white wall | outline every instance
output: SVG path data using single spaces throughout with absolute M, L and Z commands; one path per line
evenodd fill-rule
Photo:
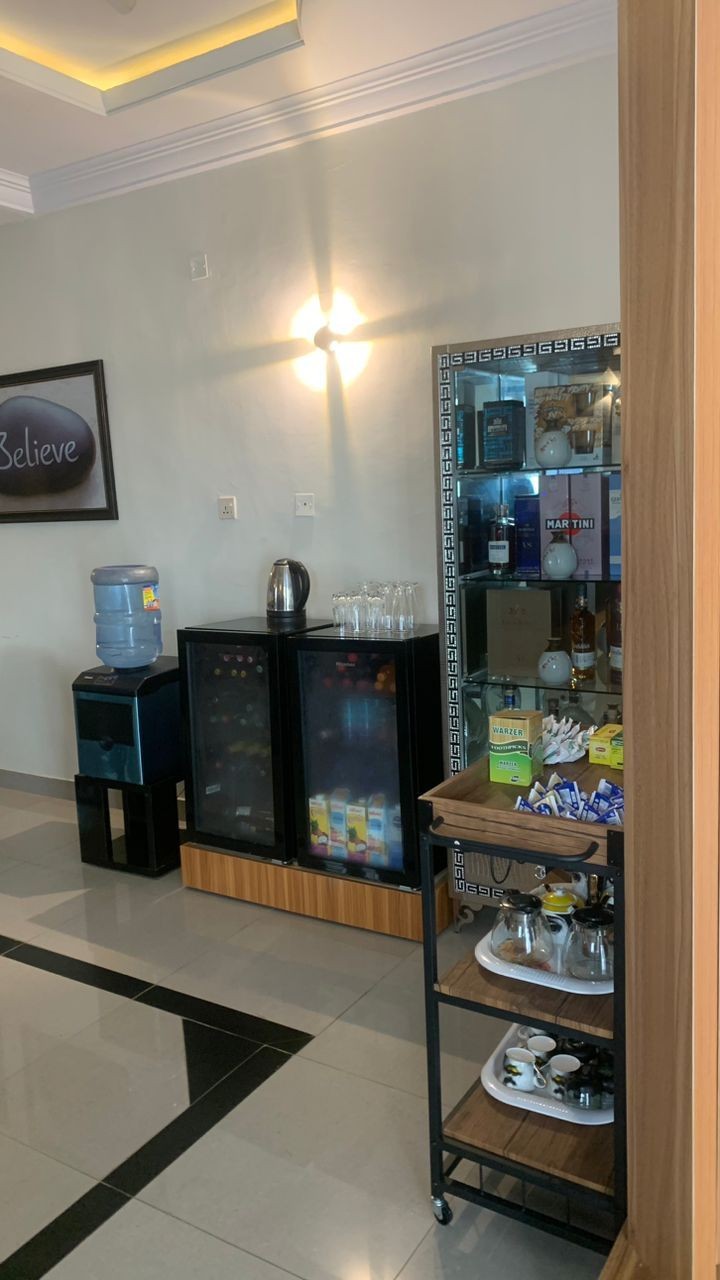
M 107 562 L 148 561 L 159 566 L 167 652 L 176 627 L 261 610 L 265 577 L 273 558 L 288 553 L 306 561 L 313 577 L 311 613 L 324 615 L 331 592 L 361 576 L 416 577 L 423 584 L 427 617 L 437 617 L 430 345 L 613 320 L 619 315 L 615 61 L 601 60 L 227 169 L 0 229 L 0 372 L 104 358 L 120 516 L 118 523 L 0 525 L 0 768 L 70 778 L 75 765 L 70 679 L 95 660 L 90 569 Z M 368 368 L 330 413 L 324 397 L 301 386 L 283 355 L 291 316 L 328 278 L 354 295 L 362 311 L 388 333 L 375 343 Z M 293 492 L 315 491 L 319 515 L 315 521 L 294 518 Z M 213 275 L 205 284 L 188 281 L 188 256 L 207 251 Z M 238 494 L 238 523 L 218 523 L 217 494 Z

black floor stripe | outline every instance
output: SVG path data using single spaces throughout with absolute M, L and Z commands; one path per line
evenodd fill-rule
M 156 1178 L 283 1065 L 289 1061 L 291 1056 L 274 1048 L 264 1046 L 254 1049 L 248 1059 L 233 1070 L 88 1192 L 0 1264 L 0 1280 L 39 1280 Z
M 119 972 L 27 943 L 15 943 L 15 949 L 6 953 L 7 958 L 119 995 L 132 999 L 148 989 L 152 984 Z
M 112 1187 L 99 1183 L 0 1264 L 0 1280 L 38 1280 L 59 1263 L 90 1235 L 129 1202 L 128 1197 Z
M 305 1032 L 182 993 L 14 939 L 0 936 L 0 959 L 13 960 L 138 1001 L 182 1018 L 188 1067 L 192 1067 L 194 1085 L 190 1092 L 195 1101 L 105 1178 L 0 1264 L 0 1280 L 40 1280 L 69 1254 L 237 1106 L 314 1037 Z M 216 1083 L 211 1083 L 226 1066 L 228 1070 Z M 211 1052 L 213 1038 L 221 1033 L 214 1046 L 219 1052 Z
M 175 1014 L 185 1019 L 199 1022 L 217 1029 L 235 1034 L 259 1044 L 271 1046 L 293 1053 L 305 1047 L 314 1038 L 310 1034 L 216 1003 L 188 995 L 160 985 L 150 987 L 138 995 L 138 1002 Z
M 290 1056 L 274 1048 L 265 1046 L 256 1050 L 248 1060 L 236 1068 L 195 1103 L 173 1120 L 104 1179 L 106 1183 L 130 1196 L 135 1196 L 202 1137 L 279 1068 L 290 1060 Z

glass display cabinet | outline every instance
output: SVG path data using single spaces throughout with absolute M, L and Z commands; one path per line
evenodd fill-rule
M 439 519 L 440 611 L 443 633 L 443 689 L 448 771 L 454 773 L 488 754 L 488 715 L 504 708 L 536 709 L 587 724 L 622 723 L 621 470 L 620 441 L 620 327 L 610 325 L 508 339 L 473 346 L 434 349 Z
M 436 628 L 420 626 L 410 632 L 389 637 L 349 636 L 334 628 L 292 639 L 291 702 L 296 788 L 297 855 L 300 866 L 401 887 L 417 888 L 420 882 L 417 821 L 417 795 L 442 779 L 438 634 Z
M 292 735 L 287 722 L 287 646 L 292 635 L 330 625 L 325 622 L 247 617 L 178 631 L 185 758 L 187 838 L 231 852 L 250 854 L 278 861 L 290 861 L 294 856 L 292 769 Z

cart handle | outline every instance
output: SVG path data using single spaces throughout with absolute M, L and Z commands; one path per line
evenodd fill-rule
M 432 835 L 440 835 L 441 839 L 449 844 L 462 845 L 469 851 L 481 853 L 491 857 L 496 857 L 520 861 L 529 861 L 544 864 L 561 862 L 566 863 L 585 863 L 599 851 L 599 844 L 592 839 L 583 850 L 563 852 L 559 849 L 539 851 L 527 848 L 520 848 L 469 838 L 449 827 L 442 834 L 440 829 L 446 826 L 445 819 L 440 815 L 430 824 L 429 831 Z

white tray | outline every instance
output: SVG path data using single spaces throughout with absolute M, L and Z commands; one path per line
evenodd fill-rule
M 613 994 L 614 984 L 613 980 L 592 982 L 512 963 L 495 956 L 490 947 L 490 931 L 478 943 L 475 948 L 475 956 L 479 964 L 488 970 L 502 976 L 521 981 L 553 988 L 570 993 L 590 995 L 606 995 Z
M 518 1044 L 519 1024 L 513 1024 L 482 1069 L 481 1080 L 486 1092 L 497 1100 L 514 1107 L 535 1112 L 571 1123 L 582 1125 L 605 1125 L 614 1122 L 614 1109 L 586 1110 L 572 1106 L 541 1091 L 529 1093 L 507 1087 L 502 1082 L 504 1052 L 507 1047 Z

